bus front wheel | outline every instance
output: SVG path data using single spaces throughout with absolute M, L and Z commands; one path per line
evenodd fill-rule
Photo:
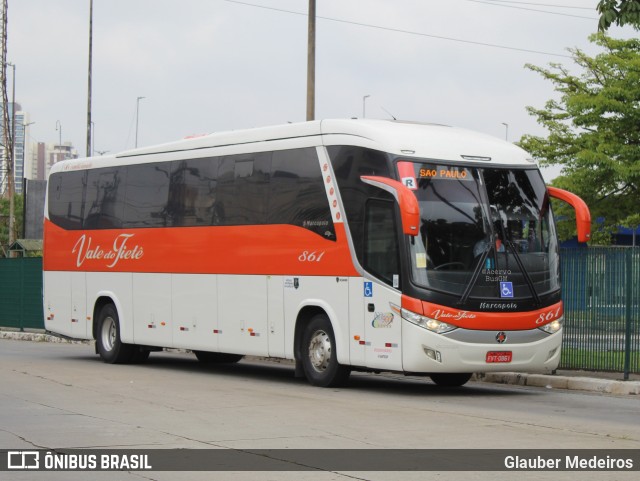
M 104 362 L 113 364 L 116 363 L 126 363 L 130 361 L 134 354 L 134 346 L 122 343 L 120 337 L 120 330 L 118 312 L 113 304 L 106 304 L 101 310 L 98 319 L 98 326 L 96 338 L 97 351 Z
M 435 384 L 439 386 L 446 387 L 459 387 L 463 385 L 469 381 L 473 373 L 439 373 L 437 374 L 431 374 L 430 377 Z
M 327 316 L 323 314 L 318 314 L 312 318 L 305 328 L 302 340 L 302 363 L 305 375 L 309 382 L 313 385 L 323 387 L 336 386 L 345 383 L 351 373 L 349 368 L 338 363 L 336 349 L 335 338 L 331 324 Z

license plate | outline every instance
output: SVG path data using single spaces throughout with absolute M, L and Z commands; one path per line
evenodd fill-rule
M 491 351 L 486 353 L 486 363 L 510 363 L 512 360 L 512 351 Z

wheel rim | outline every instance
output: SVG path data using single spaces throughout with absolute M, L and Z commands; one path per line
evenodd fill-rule
M 103 346 L 107 351 L 111 351 L 115 345 L 117 337 L 116 324 L 113 318 L 109 316 L 105 318 L 102 324 L 101 338 Z
M 313 368 L 318 372 L 323 372 L 328 368 L 331 356 L 331 350 L 332 352 L 330 337 L 326 332 L 319 330 L 314 333 L 310 340 L 308 351 L 310 361 Z

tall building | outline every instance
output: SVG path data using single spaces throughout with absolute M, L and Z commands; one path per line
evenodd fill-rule
M 34 156 L 35 161 L 32 167 L 32 178 L 35 180 L 47 180 L 52 166 L 59 161 L 78 158 L 78 152 L 73 146 L 71 142 L 65 142 L 61 145 L 57 143 L 48 143 L 38 142 L 36 152 Z
M 57 162 L 67 159 L 78 158 L 78 153 L 71 142 L 53 143 L 33 142 L 29 141 L 29 127 L 32 123 L 28 112 L 22 110 L 20 104 L 16 103 L 15 123 L 14 172 L 15 194 L 21 194 L 23 189 L 23 179 L 46 180 L 52 165 Z M 5 194 L 8 187 L 7 178 L 8 164 L 3 147 L 0 147 L 0 195 Z M 9 109 L 10 129 L 13 116 L 13 103 L 8 103 Z M 4 120 L 0 114 L 0 139 L 4 128 Z
M 9 132 L 12 132 L 12 121 L 14 117 L 13 110 L 15 106 L 15 130 L 14 153 L 14 170 L 13 168 L 15 193 L 21 195 L 23 187 L 23 178 L 30 178 L 30 172 L 25 169 L 25 164 L 30 165 L 31 155 L 30 143 L 26 142 L 25 135 L 28 125 L 30 125 L 28 112 L 22 111 L 20 104 L 8 103 L 9 128 Z M 7 175 L 9 165 L 5 153 L 4 147 L 2 147 L 0 173 L 0 193 L 4 194 L 8 188 Z M 4 118 L 0 114 L 0 132 L 4 132 Z

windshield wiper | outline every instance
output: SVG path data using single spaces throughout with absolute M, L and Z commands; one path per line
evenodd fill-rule
M 536 305 L 539 306 L 541 302 L 540 298 L 535 289 L 533 282 L 522 261 L 520 255 L 519 255 L 515 246 L 512 241 L 504 241 L 505 245 L 509 248 L 514 255 L 514 258 L 519 267 L 532 294 Z
M 493 245 L 495 245 L 495 234 L 491 236 L 490 235 L 490 239 L 482 253 L 479 261 L 476 266 L 472 276 L 466 288 L 458 302 L 458 304 L 463 305 L 467 302 L 469 296 L 480 274 L 488 256 L 492 249 Z

